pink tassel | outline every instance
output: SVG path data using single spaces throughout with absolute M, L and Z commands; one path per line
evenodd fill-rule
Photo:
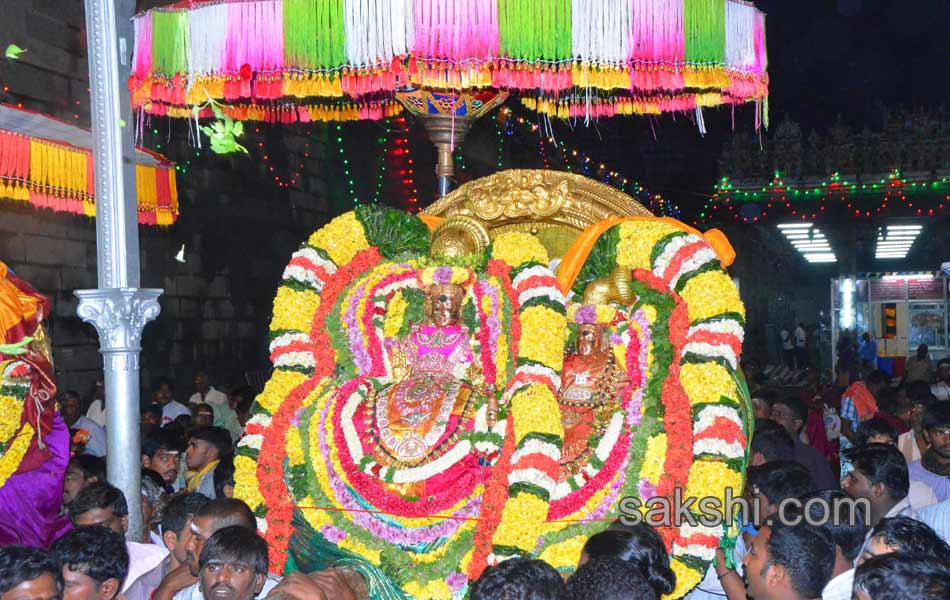
M 141 79 L 145 79 L 152 69 L 152 13 L 148 12 L 134 20 L 135 36 L 135 51 L 133 73 Z

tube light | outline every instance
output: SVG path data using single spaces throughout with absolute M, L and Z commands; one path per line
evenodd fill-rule
M 854 292 L 854 280 L 846 277 L 841 283 L 842 302 L 841 321 L 841 327 L 844 329 L 851 329 L 854 325 L 854 314 L 853 310 Z
M 814 225 L 811 223 L 783 223 L 776 226 L 780 229 L 793 229 L 810 228 Z

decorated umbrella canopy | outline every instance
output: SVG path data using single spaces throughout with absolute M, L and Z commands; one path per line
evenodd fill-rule
M 92 149 L 93 138 L 90 131 L 43 114 L 0 104 L 0 200 L 28 203 L 32 206 L 93 217 L 96 213 Z M 142 148 L 136 148 L 136 182 L 138 222 L 147 225 L 170 225 L 178 219 L 178 206 L 175 166 L 160 155 Z
M 393 101 L 395 91 L 411 88 L 457 92 L 484 89 L 518 93 L 527 106 L 550 115 L 597 117 L 619 114 L 653 114 L 756 101 L 757 124 L 766 118 L 768 86 L 764 16 L 751 2 L 728 0 L 216 0 L 183 2 L 145 12 L 135 19 L 136 53 L 130 84 L 134 105 L 151 114 L 185 117 L 210 99 L 226 103 L 225 113 L 233 118 L 281 122 L 383 118 L 399 108 Z M 212 115 L 207 105 L 199 115 Z

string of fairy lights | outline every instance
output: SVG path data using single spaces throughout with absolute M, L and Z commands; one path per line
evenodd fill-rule
M 755 223 L 775 215 L 816 219 L 828 210 L 846 214 L 855 219 L 868 219 L 884 214 L 902 214 L 907 216 L 932 217 L 946 214 L 950 201 L 950 177 L 927 175 L 921 178 L 906 178 L 898 168 L 893 168 L 886 178 L 857 181 L 849 181 L 836 171 L 828 179 L 788 185 L 779 172 L 775 172 L 772 181 L 761 187 L 737 184 L 724 177 L 717 183 L 713 197 L 706 201 L 695 223 L 707 221 L 719 215 L 741 222 Z M 926 196 L 929 202 L 926 206 L 919 200 L 915 203 L 915 197 Z

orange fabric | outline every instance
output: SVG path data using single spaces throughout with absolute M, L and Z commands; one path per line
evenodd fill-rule
M 863 381 L 859 381 L 852 385 L 844 392 L 843 397 L 851 398 L 854 404 L 858 417 L 859 421 L 863 421 L 875 415 L 878 410 L 877 402 L 873 395 L 867 388 Z
M 12 283 L 7 276 L 8 270 L 7 265 L 0 261 L 0 344 L 13 343 L 22 339 L 22 335 L 17 335 L 15 339 L 7 339 L 9 332 L 22 323 L 33 321 L 43 303 L 43 299 L 26 293 Z
M 429 231 L 434 231 L 443 220 L 443 217 L 440 217 L 432 215 L 420 214 L 415 215 L 431 230 Z
M 621 221 L 621 217 L 611 216 L 588 227 L 578 236 L 565 253 L 558 268 L 557 280 L 562 293 L 567 293 L 572 287 L 595 243 L 605 232 Z
M 643 217 L 639 216 L 623 217 L 612 216 L 590 226 L 582 232 L 566 252 L 558 269 L 558 281 L 561 291 L 566 294 L 573 285 L 596 242 L 604 233 L 612 227 L 622 222 L 644 220 L 665 222 L 688 233 L 693 234 L 704 239 L 715 251 L 722 265 L 726 267 L 732 264 L 736 255 L 733 248 L 724 234 L 719 229 L 711 229 L 704 234 L 696 229 L 677 220 L 667 217 Z

